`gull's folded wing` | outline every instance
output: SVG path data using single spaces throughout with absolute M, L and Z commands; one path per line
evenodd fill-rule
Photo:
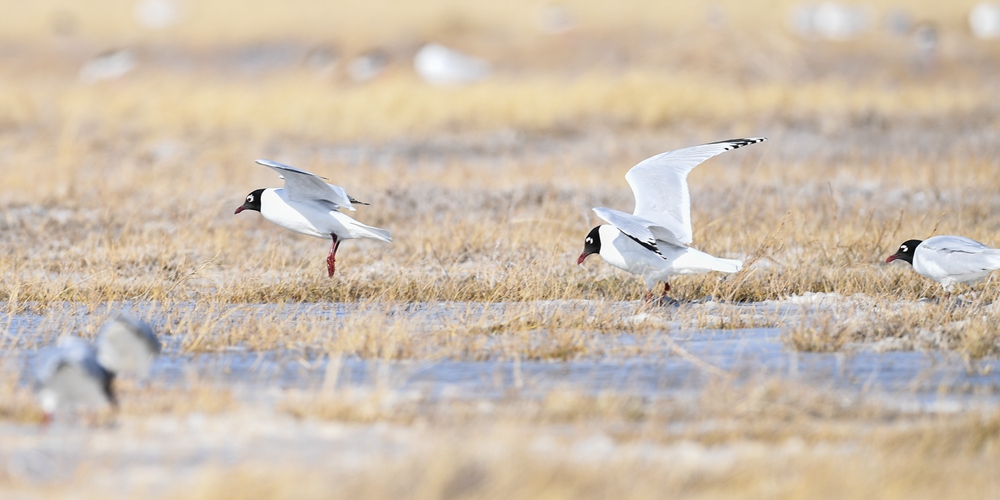
M 1000 250 L 991 248 L 979 242 L 965 237 L 955 236 L 940 236 L 924 241 L 918 248 L 918 252 L 922 247 L 921 258 L 933 259 L 937 265 L 949 273 L 957 275 L 975 273 L 997 269 L 1000 265 Z
M 592 208 L 596 214 L 624 233 L 647 247 L 658 248 L 658 241 L 681 247 L 685 247 L 674 234 L 667 229 L 641 217 L 604 207 Z

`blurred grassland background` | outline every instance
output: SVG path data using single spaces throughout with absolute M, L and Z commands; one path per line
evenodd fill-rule
M 877 279 L 840 279 L 864 274 L 902 235 L 924 237 L 932 229 L 988 238 L 1000 225 L 992 195 L 996 187 L 1000 42 L 973 37 L 967 21 L 972 2 L 872 2 L 864 4 L 865 27 L 845 41 L 798 33 L 794 20 L 801 5 L 792 2 L 170 2 L 169 0 L 88 3 L 42 1 L 8 4 L 0 21 L 0 194 L 6 210 L 4 243 L 9 249 L 0 296 L 105 300 L 202 297 L 250 275 L 269 275 L 311 290 L 320 242 L 271 229 L 256 216 L 231 217 L 232 205 L 253 188 L 277 184 L 272 173 L 252 164 L 264 156 L 320 173 L 374 204 L 358 214 L 365 223 L 389 226 L 397 245 L 352 242 L 370 252 L 345 250 L 342 280 L 368 284 L 345 297 L 364 298 L 390 285 L 392 272 L 415 272 L 423 290 L 448 288 L 448 276 L 495 271 L 511 284 L 507 255 L 553 271 L 559 283 L 537 282 L 546 298 L 592 296 L 594 279 L 566 264 L 592 222 L 589 206 L 630 207 L 622 172 L 655 152 L 736 136 L 770 135 L 771 141 L 715 160 L 692 174 L 696 242 L 702 249 L 734 257 L 762 257 L 770 267 L 795 271 L 739 281 L 745 285 L 735 296 L 759 300 L 808 290 L 879 293 L 901 287 L 899 273 L 879 273 Z M 413 55 L 425 42 L 439 42 L 484 59 L 494 67 L 489 79 L 465 86 L 438 88 L 422 81 L 413 70 Z M 116 77 L 89 81 L 83 74 L 94 57 L 112 50 L 128 50 L 132 66 Z M 150 1 L 173 5 L 172 24 L 153 29 L 139 22 L 138 9 Z M 359 56 L 378 53 L 386 68 L 376 78 L 352 80 L 348 68 Z M 451 300 L 490 296 L 495 286 L 434 296 Z M 821 255 L 820 263 L 849 271 L 803 270 L 797 263 Z M 717 277 L 692 278 L 694 295 L 713 291 Z M 610 296 L 632 296 L 639 288 L 624 278 Z M 902 288 L 917 296 L 930 290 L 917 280 Z M 524 300 L 540 296 L 534 292 L 491 295 Z M 555 31 L 547 18 L 565 16 Z
M 325 2 L 142 2 L 10 2 L 0 18 L 0 205 L 4 207 L 0 296 L 31 300 L 220 299 L 354 300 L 366 298 L 484 300 L 635 296 L 641 286 L 597 262 L 582 270 L 571 265 L 582 235 L 596 222 L 588 207 L 603 205 L 629 210 L 632 200 L 622 175 L 629 166 L 660 151 L 737 136 L 767 135 L 772 141 L 715 159 L 691 175 L 696 246 L 711 253 L 763 262 L 720 290 L 717 276 L 689 277 L 679 293 L 695 298 L 708 292 L 751 301 L 816 290 L 879 295 L 893 290 L 911 299 L 933 291 L 917 277 L 873 267 L 901 236 L 924 237 L 931 231 L 958 232 L 990 242 L 1000 223 L 996 216 L 1000 42 L 973 37 L 966 19 L 973 2 L 870 2 L 860 8 L 867 20 L 848 40 L 799 33 L 795 2 Z M 317 280 L 323 244 L 267 225 L 256 215 L 232 217 L 233 206 L 250 190 L 279 183 L 272 172 L 251 163 L 265 156 L 322 174 L 372 204 L 357 214 L 363 222 L 392 229 L 395 245 L 355 242 L 345 247 L 337 281 Z M 436 88 L 413 71 L 413 55 L 427 42 L 438 42 L 489 61 L 494 70 L 487 80 L 463 86 Z M 94 58 L 118 50 L 128 52 L 125 70 L 108 78 L 86 77 Z M 156 29 L 139 23 L 138 10 L 148 3 L 173 5 L 172 23 Z M 372 79 L 353 79 L 350 65 L 371 53 L 386 67 Z M 240 288 L 249 278 L 282 285 L 264 293 L 259 286 Z
M 558 3 L 573 15 L 575 29 L 552 35 L 540 29 L 540 19 L 550 4 L 543 2 L 294 2 L 206 2 L 177 4 L 177 23 L 158 30 L 145 29 L 134 19 L 135 2 L 76 3 L 43 1 L 7 6 L 0 30 L 6 51 L 0 122 L 57 126 L 65 134 L 96 126 L 110 133 L 242 133 L 258 137 L 284 134 L 329 140 L 371 139 L 459 130 L 487 131 L 507 127 L 532 131 L 556 131 L 590 125 L 649 128 L 694 123 L 754 130 L 778 122 L 840 120 L 869 115 L 925 118 L 995 112 L 997 43 L 973 40 L 964 19 L 973 2 L 941 4 L 936 2 L 870 3 L 869 27 L 852 41 L 803 40 L 789 28 L 794 2 L 579 2 Z M 462 89 L 436 89 L 420 83 L 408 64 L 417 47 L 429 41 L 446 43 L 489 60 L 497 69 L 489 82 Z M 331 49 L 343 60 L 378 48 L 390 58 L 386 74 L 367 85 L 350 85 L 340 79 L 309 78 L 305 58 L 316 47 Z M 84 86 L 75 77 L 84 60 L 103 51 L 126 46 L 138 50 L 137 69 L 111 85 Z M 883 25 L 886 14 L 904 7 L 912 24 L 931 21 L 941 35 L 933 68 L 914 70 L 916 46 L 912 32 L 889 33 Z
M 135 20 L 135 2 L 84 3 L 43 1 L 7 6 L 0 30 L 6 51 L 0 123 L 59 124 L 66 133 L 90 126 L 120 133 L 242 133 L 259 137 L 284 134 L 329 140 L 372 139 L 450 131 L 487 131 L 507 127 L 531 131 L 556 131 L 590 125 L 621 127 L 666 127 L 690 122 L 751 130 L 775 123 L 846 119 L 869 115 L 918 118 L 978 114 L 995 111 L 997 43 L 973 39 L 965 19 L 973 2 L 869 2 L 867 29 L 847 41 L 805 40 L 790 28 L 796 2 L 716 2 L 482 2 L 196 2 L 176 4 L 176 23 L 158 30 L 145 28 Z M 434 40 L 489 60 L 496 69 L 489 82 L 461 89 L 437 89 L 420 83 L 408 63 L 419 46 Z M 335 52 L 344 67 L 351 57 L 378 49 L 389 59 L 386 74 L 365 85 L 351 85 L 342 78 L 310 78 L 305 58 L 317 47 Z M 83 86 L 75 77 L 84 60 L 102 51 L 126 47 L 137 50 L 137 69 L 111 85 Z M 918 48 L 912 30 L 921 23 L 932 23 L 940 39 L 931 68 L 915 68 Z M 554 4 L 570 13 L 575 27 L 557 35 L 541 29 L 543 16 Z M 886 15 L 905 9 L 911 26 L 892 33 L 884 26 Z

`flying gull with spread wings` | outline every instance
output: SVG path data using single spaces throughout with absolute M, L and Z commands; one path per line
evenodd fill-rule
M 646 299 L 652 298 L 652 290 L 659 281 L 664 283 L 664 296 L 670 289 L 669 280 L 670 276 L 700 274 L 715 271 L 730 273 L 738 272 L 742 267 L 742 261 L 714 257 L 689 246 L 692 242 L 690 199 L 687 176 L 696 166 L 721 153 L 767 140 L 763 137 L 727 140 L 663 153 L 644 160 L 629 170 L 625 176 L 635 196 L 635 209 L 632 214 L 604 207 L 593 208 L 594 212 L 608 223 L 593 228 L 585 239 L 584 249 L 577 262 L 581 265 L 588 255 L 597 254 L 612 266 L 642 276 L 650 292 Z
M 335 271 L 335 256 L 341 242 L 346 239 L 367 238 L 387 242 L 392 242 L 389 231 L 365 225 L 342 213 L 341 209 L 356 211 L 354 204 L 368 205 L 349 196 L 343 188 L 326 182 L 319 176 L 296 168 L 266 159 L 260 159 L 255 162 L 270 168 L 278 173 L 284 180 L 284 188 L 258 188 L 246 196 L 244 204 L 236 209 L 236 215 L 245 210 L 258 211 L 268 221 L 295 232 L 332 240 L 327 260 L 328 275 L 332 277 Z

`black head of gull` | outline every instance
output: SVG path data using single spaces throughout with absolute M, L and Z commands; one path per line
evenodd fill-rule
M 889 256 L 886 260 L 886 264 L 897 260 L 902 260 L 912 265 L 916 249 L 919 244 L 922 243 L 922 240 L 911 239 L 902 243 L 896 253 Z
M 261 210 L 261 198 L 264 188 L 260 188 L 253 191 L 246 196 L 244 204 L 240 206 L 235 210 L 235 214 L 238 214 L 245 210 L 252 210 L 260 212 Z
M 593 228 L 587 236 L 584 241 L 585 244 L 584 249 L 578 259 L 578 265 L 581 265 L 587 257 L 592 254 L 599 254 L 601 248 L 600 231 L 600 226 L 598 226 Z

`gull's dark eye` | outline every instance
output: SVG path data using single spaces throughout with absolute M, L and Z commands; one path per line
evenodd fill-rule
M 251 203 L 253 202 L 254 198 L 253 194 L 251 194 L 247 196 L 247 201 Z
M 902 245 L 900 248 L 900 250 L 904 253 L 908 252 L 908 249 L 906 245 Z
M 593 242 L 592 238 L 588 237 L 585 239 L 585 243 L 590 244 L 594 243 Z

